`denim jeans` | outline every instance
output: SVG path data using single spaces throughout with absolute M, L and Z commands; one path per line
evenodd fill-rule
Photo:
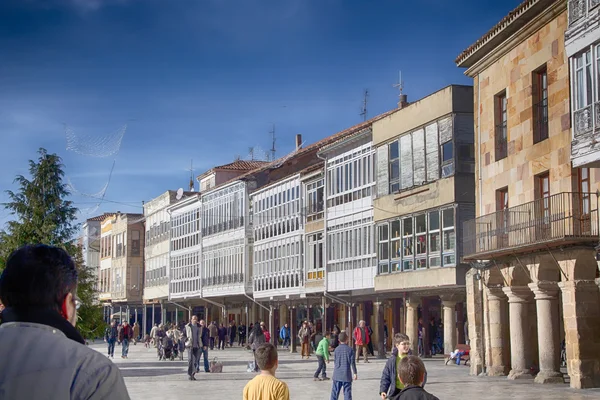
M 116 339 L 109 339 L 107 340 L 108 346 L 108 355 L 110 356 L 114 356 L 114 351 L 115 347 Z
M 214 337 L 210 337 L 209 339 L 210 349 L 213 350 L 214 348 L 215 343 L 215 339 Z
M 123 357 L 127 357 L 129 348 L 129 339 L 125 338 L 122 342 L 122 355 Z
M 206 350 L 203 348 L 199 348 L 198 351 L 197 365 L 197 369 L 199 369 L 200 363 L 200 359 L 203 355 L 204 361 L 204 368 L 205 372 L 209 372 L 208 350 L 207 348 Z
M 290 339 L 291 338 L 287 337 L 283 339 L 283 346 L 284 348 L 288 348 L 290 345 Z
M 314 378 L 318 378 L 320 373 L 322 374 L 322 378 L 325 378 L 326 376 L 326 364 L 323 356 L 317 355 L 318 367 L 318 368 L 314 375 Z
M 352 400 L 352 382 L 343 382 L 334 380 L 332 386 L 332 390 L 330 400 L 338 400 L 339 395 L 342 388 L 344 392 L 344 400 Z

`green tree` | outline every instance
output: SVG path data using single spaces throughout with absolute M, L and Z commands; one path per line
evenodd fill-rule
M 39 148 L 37 161 L 29 160 L 29 179 L 19 174 L 14 181 L 18 186 L 18 190 L 14 192 L 10 190 L 6 191 L 10 201 L 4 206 L 15 218 L 7 224 L 7 229 L 0 231 L 0 272 L 4 267 L 6 258 L 14 250 L 24 245 L 41 243 L 64 248 L 73 258 L 78 268 L 79 275 L 78 296 L 82 302 L 80 310 L 80 320 L 77 327 L 85 337 L 93 337 L 102 325 L 102 309 L 96 303 L 94 270 L 84 265 L 81 248 L 72 241 L 78 231 L 78 227 L 75 222 L 77 210 L 72 201 L 68 200 L 70 193 L 64 181 L 64 166 L 60 157 L 55 154 L 49 154 L 45 149 Z

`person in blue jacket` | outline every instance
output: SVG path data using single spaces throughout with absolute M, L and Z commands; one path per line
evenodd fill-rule
M 283 348 L 288 349 L 290 345 L 290 330 L 287 323 L 281 328 L 279 336 L 282 341 L 282 344 Z

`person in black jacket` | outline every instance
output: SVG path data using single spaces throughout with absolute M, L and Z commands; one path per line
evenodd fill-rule
M 380 382 L 379 394 L 382 399 L 391 398 L 399 393 L 404 387 L 398 376 L 398 369 L 397 367 L 402 359 L 408 356 L 412 355 L 410 339 L 407 335 L 400 333 L 394 334 L 394 339 L 391 357 L 388 359 L 384 368 Z M 427 372 L 425 371 L 422 387 L 424 387 L 427 380 Z
M 388 398 L 391 400 L 439 400 L 437 397 L 425 391 L 422 386 L 425 376 L 426 370 L 421 358 L 410 355 L 405 357 L 399 362 L 398 371 L 398 377 L 404 386 L 404 388 L 398 393 Z

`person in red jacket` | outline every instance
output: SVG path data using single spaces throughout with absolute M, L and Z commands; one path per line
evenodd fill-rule
M 357 326 L 354 331 L 354 336 L 356 347 L 356 360 L 358 361 L 360 357 L 361 353 L 363 354 L 364 362 L 368 364 L 368 345 L 370 342 L 370 336 L 364 320 L 361 320 Z
M 129 346 L 129 342 L 133 337 L 133 330 L 131 326 L 129 325 L 127 321 L 124 321 L 123 324 L 121 331 L 119 333 L 119 341 L 121 342 L 122 348 L 122 358 L 127 358 L 128 354 Z

